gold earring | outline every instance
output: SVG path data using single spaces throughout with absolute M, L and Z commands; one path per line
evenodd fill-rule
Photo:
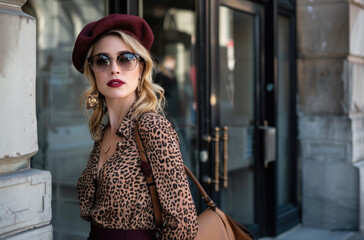
M 139 83 L 138 81 L 137 90 L 137 96 L 140 97 L 141 95 L 141 75 L 138 79 Z
M 98 107 L 99 103 L 99 93 L 97 90 L 97 93 L 93 93 L 88 96 L 86 100 L 86 107 L 87 109 L 91 109 L 95 110 Z

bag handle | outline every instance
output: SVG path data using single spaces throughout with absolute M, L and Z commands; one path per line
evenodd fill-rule
M 142 168 L 143 174 L 146 178 L 148 187 L 151 195 L 152 202 L 154 214 L 157 226 L 162 229 L 163 224 L 160 203 L 156 189 L 156 185 L 154 181 L 152 170 L 150 166 L 149 161 L 145 152 L 141 138 L 138 129 L 138 123 L 136 122 L 134 127 L 134 131 L 138 148 L 142 162 Z M 199 190 L 205 202 L 212 210 L 216 210 L 216 205 L 208 195 L 202 186 L 192 172 L 188 168 L 188 167 L 184 165 L 185 172 L 191 179 L 195 184 Z

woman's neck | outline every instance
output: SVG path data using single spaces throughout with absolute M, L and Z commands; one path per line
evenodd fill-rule
M 108 111 L 109 123 L 112 131 L 116 131 L 115 130 L 120 124 L 128 112 L 135 101 L 137 99 L 130 98 L 132 99 L 105 99 L 106 101 Z

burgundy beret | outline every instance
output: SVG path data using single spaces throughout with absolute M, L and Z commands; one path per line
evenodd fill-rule
M 151 50 L 150 49 L 153 43 L 154 37 L 153 33 L 151 29 L 144 19 L 134 15 L 118 14 L 112 14 L 94 22 L 92 22 L 86 25 L 79 34 L 76 40 L 73 51 L 72 58 L 73 63 L 75 67 L 79 72 L 83 73 L 83 68 L 89 49 L 96 40 L 103 34 L 111 30 L 120 30 L 132 36 L 138 40 L 147 50 Z

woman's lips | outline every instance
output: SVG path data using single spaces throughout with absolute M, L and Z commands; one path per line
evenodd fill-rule
M 126 83 L 119 79 L 113 79 L 111 80 L 107 83 L 107 86 L 112 87 L 119 87 L 125 84 Z

